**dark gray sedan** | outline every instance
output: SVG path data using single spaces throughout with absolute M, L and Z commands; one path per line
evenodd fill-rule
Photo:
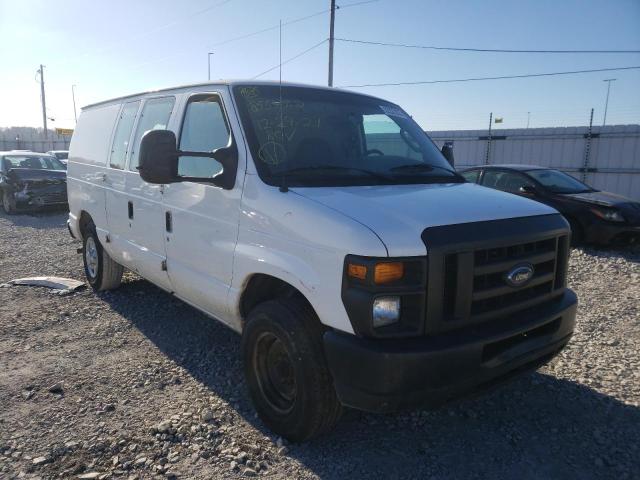
M 563 214 L 571 226 L 574 245 L 581 241 L 601 244 L 618 243 L 640 243 L 640 202 L 611 193 L 597 190 L 581 182 L 570 175 L 560 171 L 544 167 L 527 165 L 485 165 L 467 169 L 460 172 L 466 180 L 488 187 L 501 190 L 532 199 L 551 206 Z
M 26 209 L 30 210 L 48 206 L 67 206 L 66 168 L 55 156 L 29 152 L 13 151 L 11 152 L 0 152 L 0 196 L 4 211 L 8 214 L 12 214 L 20 210 Z

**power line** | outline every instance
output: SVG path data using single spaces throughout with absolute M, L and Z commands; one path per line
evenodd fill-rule
M 220 41 L 211 45 L 209 49 L 251 37 L 280 28 L 280 24 L 276 24 L 268 27 L 235 37 Z M 179 52 L 135 64 L 127 68 L 129 70 L 136 69 L 136 70 L 144 66 L 179 56 L 186 50 L 182 50 Z M 283 22 L 282 23 L 282 27 L 301 22 L 305 20 L 329 13 L 331 9 L 326 9 L 317 12 Z M 381 0 L 364 0 L 356 2 L 345 4 L 336 8 L 336 10 L 349 8 L 380 1 Z M 225 3 L 232 0 L 225 0 Z M 221 4 L 216 5 L 220 6 Z
M 239 36 L 230 38 L 216 43 L 211 46 L 214 47 L 227 44 L 236 41 L 252 37 L 253 36 L 280 28 L 280 24 L 277 24 Z M 287 21 L 282 23 L 282 26 L 285 26 L 297 23 L 318 16 L 326 14 L 330 10 L 325 10 L 294 19 Z
M 329 40 L 324 38 L 323 40 L 317 43 L 303 51 L 271 68 L 270 68 L 255 76 L 250 79 L 255 79 L 260 77 L 278 68 L 282 65 L 284 65 L 302 56 L 320 46 Z
M 425 81 L 402 82 L 352 85 L 341 86 L 341 88 L 357 88 L 368 87 L 391 86 L 414 85 L 428 84 L 449 83 L 480 81 L 509 79 L 554 76 L 567 75 L 599 72 L 620 71 L 627 70 L 640 69 L 640 66 L 630 66 L 628 67 L 605 68 L 597 69 L 557 72 L 529 74 L 517 75 L 486 77 L 477 77 L 458 79 L 435 80 Z
M 280 24 L 277 24 L 245 34 L 215 43 L 212 47 L 223 45 L 236 41 L 245 39 L 253 36 L 280 28 Z M 332 9 L 327 9 L 293 19 L 283 22 L 282 23 L 282 27 L 301 22 L 305 20 L 330 13 Z M 336 10 L 349 8 L 362 5 L 376 2 L 381 0 L 366 0 L 357 2 L 345 4 L 336 7 Z
M 408 44 L 391 43 L 342 38 L 335 38 L 336 41 L 369 45 L 396 47 L 420 49 L 455 51 L 494 53 L 529 53 L 552 54 L 639 54 L 640 50 L 534 50 L 512 49 L 493 49 L 465 48 L 437 46 Z
M 73 62 L 78 59 L 92 56 L 110 51 L 118 47 L 131 41 L 165 29 L 191 19 L 192 18 L 229 3 L 234 0 L 223 0 L 207 7 L 193 12 L 181 18 L 172 20 L 169 22 L 135 34 L 127 38 L 119 40 L 103 48 L 101 48 L 92 52 L 91 51 L 83 53 L 77 56 L 62 62 L 58 65 L 65 65 Z

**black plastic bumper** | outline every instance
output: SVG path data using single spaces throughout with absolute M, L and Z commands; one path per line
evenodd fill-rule
M 624 243 L 636 243 L 640 242 L 640 224 L 636 225 L 624 224 L 615 224 L 600 222 L 591 225 L 585 229 L 585 240 L 590 243 L 603 244 L 608 244 L 617 242 Z
M 538 367 L 547 362 L 565 346 L 571 337 L 575 323 L 577 299 L 573 291 L 567 289 L 557 298 L 527 312 L 494 322 L 487 322 L 474 328 L 421 338 L 384 340 L 359 338 L 353 335 L 332 331 L 324 333 L 325 351 L 338 396 L 343 404 L 358 409 L 375 412 L 387 412 L 419 406 L 434 407 L 467 393 L 483 389 L 507 379 L 520 372 Z

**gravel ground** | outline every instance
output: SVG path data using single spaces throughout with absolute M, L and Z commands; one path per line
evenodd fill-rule
M 268 432 L 254 414 L 242 379 L 238 336 L 134 275 L 128 274 L 120 290 L 97 295 L 88 289 L 61 298 L 42 288 L 12 287 L 0 290 L 0 478 L 145 478 L 162 477 L 197 478 L 263 476 L 273 478 L 568 478 L 640 478 L 640 250 L 575 250 L 571 252 L 570 283 L 580 298 L 577 331 L 568 348 L 548 366 L 481 397 L 465 400 L 433 412 L 422 411 L 384 416 L 348 411 L 332 434 L 304 445 L 290 445 Z M 82 262 L 65 228 L 65 213 L 9 216 L 0 213 L 0 283 L 22 276 L 53 275 L 83 279 Z

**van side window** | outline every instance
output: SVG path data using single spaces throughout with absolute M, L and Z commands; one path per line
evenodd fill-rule
M 220 99 L 217 95 L 206 94 L 192 97 L 187 106 L 180 138 L 179 150 L 183 151 L 200 152 L 209 152 L 229 145 L 230 131 L 225 118 Z M 222 171 L 222 165 L 217 161 L 213 159 L 198 157 L 180 156 L 178 172 L 179 176 L 206 178 L 213 178 Z
M 153 98 L 145 101 L 140 118 L 137 125 L 129 167 L 129 170 L 136 171 L 139 164 L 139 157 L 138 155 L 140 142 L 143 135 L 148 131 L 162 129 L 166 129 L 172 112 L 175 101 L 175 97 L 171 97 Z
M 125 103 L 121 111 L 118 121 L 112 145 L 109 164 L 112 168 L 123 169 L 125 164 L 131 134 L 135 118 L 140 102 L 137 101 L 133 102 Z

